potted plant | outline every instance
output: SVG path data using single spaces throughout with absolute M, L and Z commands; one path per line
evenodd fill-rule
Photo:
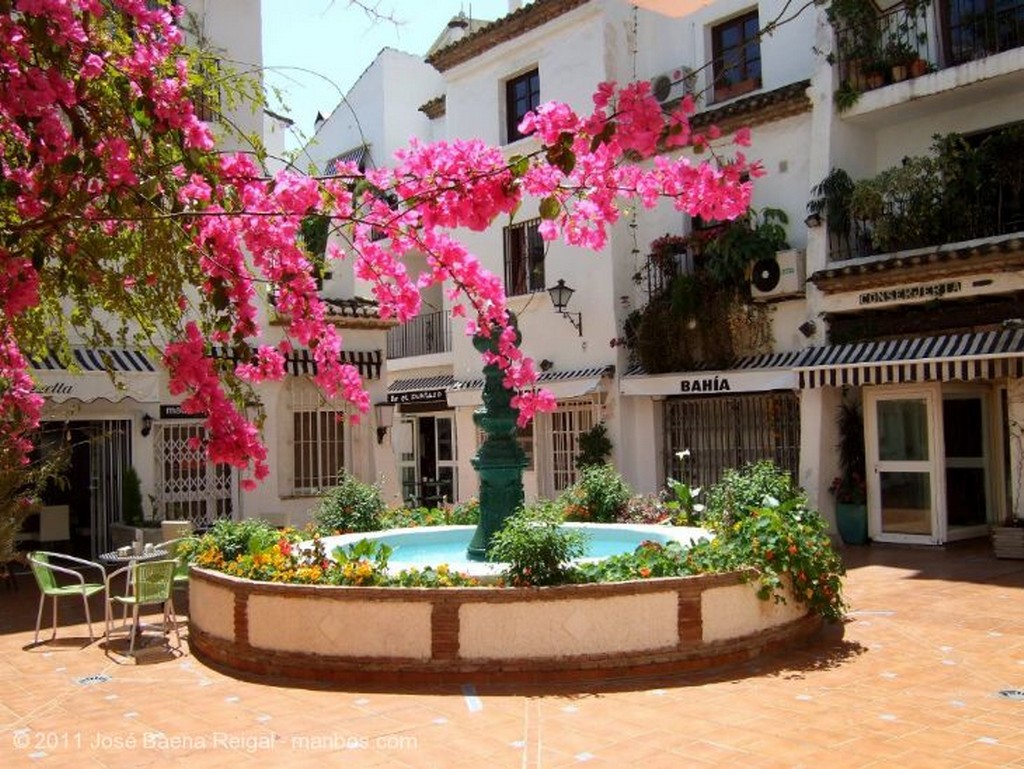
M 888 41 L 884 50 L 884 56 L 889 66 L 889 69 L 893 82 L 902 82 L 908 78 L 911 63 L 918 58 L 917 52 L 906 39 L 892 39 Z
M 862 545 L 868 542 L 865 469 L 866 465 L 863 420 L 859 403 L 845 400 L 840 406 L 837 421 L 840 440 L 838 445 L 839 475 L 833 480 L 830 489 L 836 499 L 836 521 L 840 536 L 845 544 Z

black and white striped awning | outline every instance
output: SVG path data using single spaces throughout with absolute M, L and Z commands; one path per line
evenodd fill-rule
M 576 369 L 540 371 L 536 385 L 550 391 L 558 401 L 588 396 L 602 389 L 603 381 L 614 376 L 616 368 L 612 365 Z M 448 404 L 454 406 L 478 405 L 481 401 L 484 379 L 479 379 L 455 381 L 448 393 Z
M 450 374 L 399 379 L 390 383 L 387 390 L 387 402 L 397 404 L 445 401 L 447 390 L 454 385 L 454 377 Z
M 356 367 L 363 379 L 380 379 L 383 354 L 381 350 L 373 351 L 359 351 L 343 350 L 340 354 L 340 361 Z M 317 365 L 310 349 L 302 348 L 286 355 L 285 369 L 287 373 L 294 376 L 313 375 L 317 374 Z
M 92 348 L 76 347 L 71 349 L 71 360 L 68 365 L 73 365 L 83 371 L 149 372 L 155 372 L 155 367 L 145 354 L 137 350 L 118 348 Z M 53 353 L 41 359 L 34 359 L 30 361 L 32 368 L 38 370 L 61 370 L 66 368 Z
M 640 365 L 632 367 L 620 381 L 620 393 L 627 396 L 642 396 L 713 395 L 742 392 L 763 392 L 777 390 L 796 390 L 797 378 L 792 368 L 801 360 L 804 351 L 789 351 L 748 356 L 736 359 L 723 368 L 717 368 L 711 364 L 700 365 L 686 371 L 650 374 Z
M 1024 377 L 1024 329 L 1004 329 L 1004 330 L 855 343 L 805 349 L 795 369 L 799 376 L 799 387 L 805 388 L 894 384 L 929 381 L 974 380 Z
M 132 399 L 140 403 L 159 402 L 159 373 L 151 360 L 142 352 L 135 349 L 72 347 L 69 361 L 63 362 L 54 354 L 30 360 L 35 391 L 51 401 L 60 402 L 71 400 L 90 402 L 101 400 L 116 402 L 126 399 Z
M 382 351 L 357 351 L 343 350 L 339 356 L 340 361 L 355 366 L 364 380 L 380 379 L 383 356 Z M 311 376 L 317 374 L 318 368 L 312 352 L 306 348 L 300 348 L 292 351 L 285 356 L 285 370 L 287 374 L 294 376 Z M 236 361 L 236 356 L 230 348 L 214 348 L 211 353 L 211 357 Z

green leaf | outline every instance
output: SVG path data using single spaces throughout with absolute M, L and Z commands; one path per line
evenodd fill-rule
M 561 206 L 556 198 L 552 196 L 548 196 L 541 200 L 539 208 L 540 218 L 547 220 L 553 220 L 557 218 L 561 210 Z

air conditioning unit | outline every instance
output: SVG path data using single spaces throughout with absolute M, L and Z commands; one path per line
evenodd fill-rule
M 695 77 L 691 67 L 681 66 L 651 78 L 652 96 L 663 106 L 679 100 L 687 94 L 695 94 Z
M 751 294 L 754 300 L 771 300 L 804 294 L 806 253 L 802 250 L 786 250 L 777 252 L 774 257 L 759 260 L 752 266 L 751 285 Z

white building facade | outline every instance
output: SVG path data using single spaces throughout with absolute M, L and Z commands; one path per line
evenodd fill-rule
M 502 274 L 529 353 L 560 402 L 555 414 L 541 416 L 522 439 L 531 463 L 526 473 L 527 497 L 553 497 L 574 479 L 579 436 L 600 421 L 607 426 L 616 466 L 638 491 L 657 491 L 670 475 L 706 485 L 728 468 L 766 458 L 791 471 L 819 509 L 833 517 L 836 502 L 828 490 L 839 473 L 837 416 L 842 403 L 862 411 L 867 460 L 864 475 L 869 535 L 876 540 L 934 544 L 978 534 L 1019 509 L 1022 341 L 1020 331 L 1021 185 L 1011 169 L 974 183 L 976 196 L 918 233 L 908 192 L 882 173 L 894 168 L 927 169 L 933 190 L 956 174 L 913 159 L 934 156 L 933 135 L 956 133 L 970 150 L 1003 151 L 1012 170 L 1024 108 L 1019 96 L 1024 79 L 1020 2 L 1004 11 L 947 0 L 890 9 L 859 30 L 813 6 L 765 35 L 757 31 L 787 16 L 784 3 L 715 2 L 675 19 L 617 2 L 536 0 L 428 57 L 444 77 L 444 91 L 424 106 L 446 137 L 479 137 L 516 155 L 536 148 L 532 139 L 516 137 L 515 119 L 524 104 L 560 99 L 585 112 L 598 82 L 667 77 L 666 104 L 689 89 L 700 95 L 694 126 L 752 127 L 753 143 L 747 156 L 760 159 L 768 175 L 755 183 L 753 209 L 785 212 L 784 243 L 771 258 L 754 260 L 747 269 L 746 322 L 728 321 L 730 359 L 702 354 L 698 337 L 685 364 L 668 365 L 643 351 L 628 329 L 664 289 L 648 270 L 653 243 L 666 234 L 678 239 L 677 269 L 694 276 L 708 266 L 699 241 L 714 237 L 716 223 L 693 221 L 669 210 L 625 212 L 602 253 L 594 254 L 553 242 L 545 249 L 535 236 L 528 202 L 512 224 L 462 236 L 490 270 Z M 454 499 L 465 499 L 477 491 L 470 459 L 478 441 L 471 414 L 479 404 L 480 362 L 459 328 L 452 331 L 451 371 L 426 355 L 403 355 L 400 376 L 393 367 L 388 389 L 412 415 L 428 400 L 435 418 L 454 410 Z M 828 207 L 823 184 L 838 168 L 856 182 L 885 183 L 877 212 L 859 202 L 845 218 Z M 575 289 L 568 319 L 554 312 L 546 291 L 560 279 Z M 859 76 L 866 44 L 885 61 L 882 81 L 869 84 Z M 673 346 L 677 333 L 670 328 L 652 343 Z M 674 454 L 688 447 L 692 455 L 682 464 Z M 950 205 L 935 194 L 931 210 Z

